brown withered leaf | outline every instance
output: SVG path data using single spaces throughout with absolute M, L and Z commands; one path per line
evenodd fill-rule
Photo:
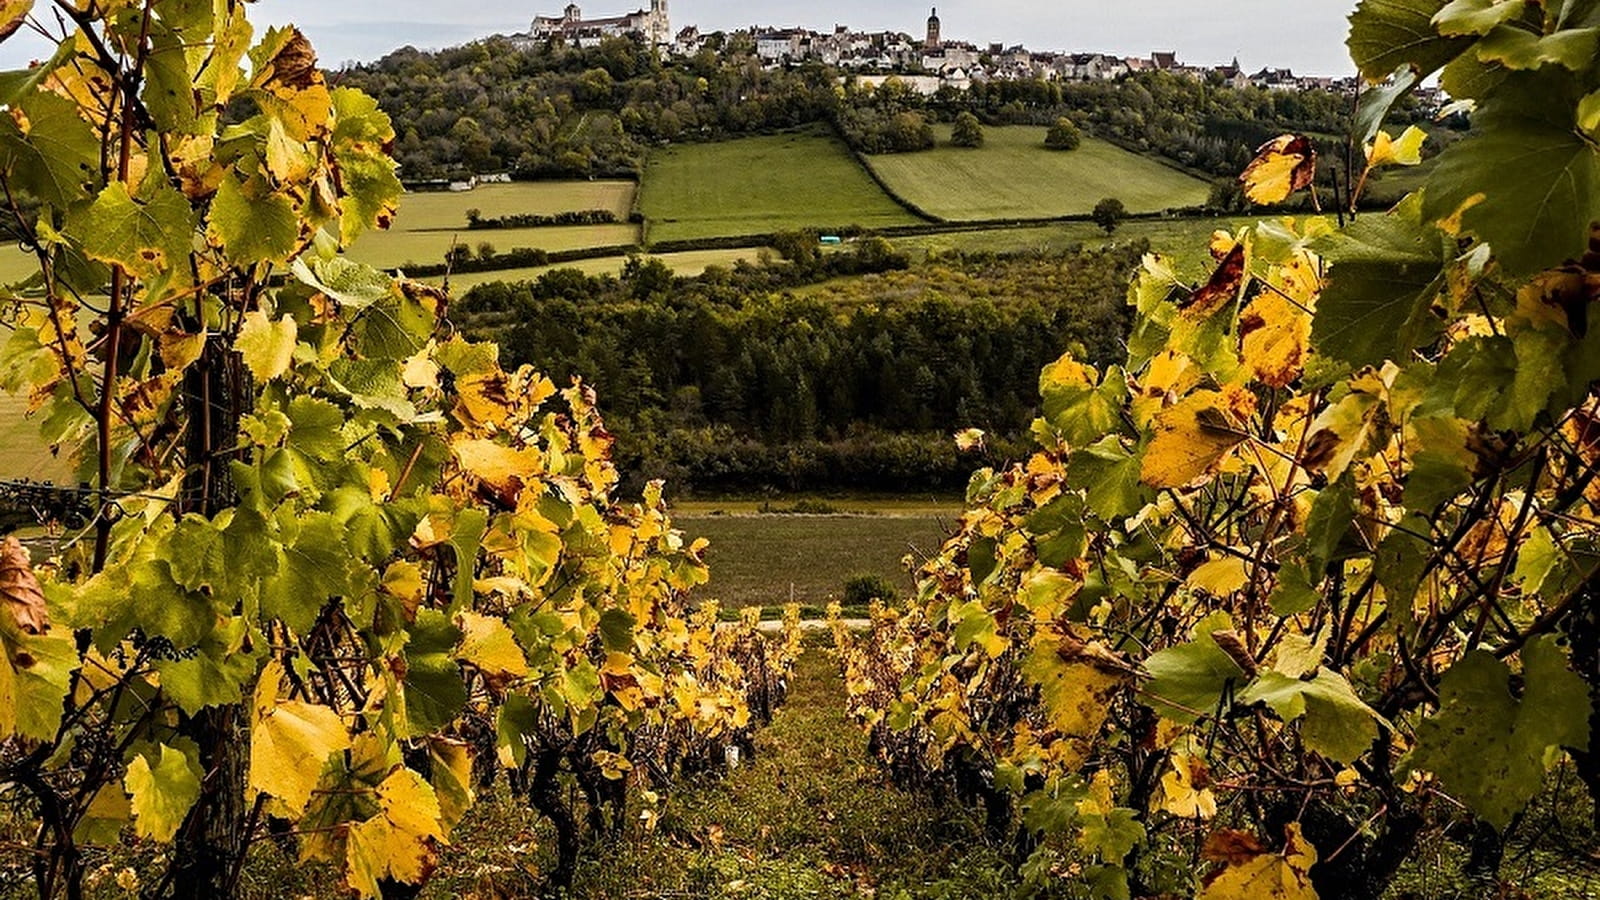
M 272 60 L 273 81 L 289 88 L 303 89 L 322 83 L 322 77 L 317 67 L 317 59 L 312 44 L 298 29 L 290 27 L 290 36 Z
M 1309 186 L 1315 178 L 1317 154 L 1310 139 L 1302 135 L 1285 134 L 1265 143 L 1258 149 L 1255 157 L 1239 177 L 1247 198 L 1253 203 L 1262 204 L 1280 203 L 1295 192 Z
M 1584 338 L 1589 328 L 1590 306 L 1600 300 L 1600 224 L 1591 229 L 1590 248 L 1582 258 L 1537 275 L 1522 288 L 1518 297 L 1519 313 L 1535 320 L 1554 319 L 1564 325 L 1578 338 Z
M 44 595 L 33 569 L 28 551 L 15 537 L 7 537 L 0 544 L 0 603 L 20 630 L 31 635 L 44 634 L 50 629 L 50 622 Z
M 1258 671 L 1258 666 L 1254 657 L 1247 648 L 1240 635 L 1232 629 L 1221 629 L 1211 633 L 1211 638 L 1223 652 L 1227 654 L 1249 677 L 1254 678 Z
M 1201 856 L 1208 861 L 1223 862 L 1233 865 L 1241 865 L 1268 851 L 1255 835 L 1249 832 L 1235 829 L 1221 828 L 1209 835 L 1206 839 Z
M 0 0 L 0 41 L 4 41 L 21 28 L 34 5 L 35 0 Z
M 1185 315 L 1198 319 L 1207 317 L 1238 297 L 1245 278 L 1246 262 L 1246 252 L 1244 243 L 1235 243 L 1232 249 L 1224 256 L 1206 284 L 1178 303 L 1178 307 Z

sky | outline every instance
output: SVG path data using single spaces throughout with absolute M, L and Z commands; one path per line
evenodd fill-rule
M 938 7 L 946 39 L 1011 45 L 1020 43 L 1037 50 L 1113 52 L 1125 56 L 1175 49 L 1184 63 L 1211 64 L 1227 62 L 1236 56 L 1251 71 L 1267 66 L 1291 68 L 1300 75 L 1343 75 L 1353 73 L 1343 46 L 1351 0 L 1037 0 L 949 0 Z M 459 44 L 488 34 L 526 31 L 534 14 L 558 14 L 564 0 L 262 0 L 251 9 L 251 20 L 261 24 L 297 23 L 309 35 L 325 65 L 370 60 L 406 43 L 426 49 Z M 895 30 L 920 35 L 930 7 L 907 0 L 669 0 L 674 30 L 694 23 L 704 31 L 727 30 L 748 26 L 801 26 L 821 30 L 841 23 L 858 30 Z M 15 68 L 43 54 L 41 41 L 21 33 L 0 46 L 0 67 Z M 598 16 L 632 11 L 642 0 L 578 0 L 586 15 Z

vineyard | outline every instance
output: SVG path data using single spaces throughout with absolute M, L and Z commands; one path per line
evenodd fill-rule
M 293 27 L 255 31 L 240 0 L 0 0 L 0 40 L 25 27 L 58 40 L 53 57 L 0 79 L 0 190 L 31 275 L 6 288 L 1 380 L 86 486 L 68 515 L 35 505 L 55 539 L 0 544 L 0 892 L 41 898 L 273 896 L 255 874 L 270 864 L 328 874 L 325 894 L 406 899 L 471 883 L 486 896 L 650 894 L 684 846 L 709 854 L 732 838 L 748 849 L 684 876 L 694 895 L 885 895 L 1334 900 L 1419 896 L 1416 870 L 1448 866 L 1471 886 L 1442 896 L 1535 896 L 1507 878 L 1509 849 L 1552 846 L 1549 823 L 1596 817 L 1600 763 L 1590 744 L 1600 707 L 1600 333 L 1588 320 L 1600 292 L 1600 0 L 1363 0 L 1351 17 L 1350 52 L 1365 79 L 1346 173 L 1323 185 L 1312 140 L 1288 134 L 1264 145 L 1239 182 L 1259 205 L 1309 195 L 1321 215 L 1223 228 L 1209 237 L 1210 275 L 1195 285 L 1152 253 L 1131 285 L 1125 360 L 1098 369 L 1068 353 L 1044 369 L 1030 456 L 975 473 L 947 540 L 915 563 L 915 596 L 872 603 L 869 619 L 761 622 L 759 604 L 729 618 L 708 594 L 707 546 L 673 522 L 660 481 L 624 498 L 595 388 L 560 384 L 455 330 L 444 290 L 387 275 L 345 255 L 358 238 L 394 224 L 399 196 L 392 123 L 364 93 L 329 84 L 306 37 Z M 1421 162 L 1422 131 L 1385 129 L 1386 114 L 1410 89 L 1435 76 L 1474 121 L 1389 213 L 1358 213 L 1365 184 Z M 461 875 L 463 852 L 508 853 L 525 832 L 541 834 L 540 862 L 499 885 Z M 1600 877 L 1575 845 L 1565 861 L 1592 890 Z M 944 846 L 944 870 L 903 846 Z M 808 709 L 781 708 L 802 685 Z

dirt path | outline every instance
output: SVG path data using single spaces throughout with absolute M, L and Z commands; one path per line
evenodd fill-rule
M 653 834 L 613 855 L 608 849 L 581 871 L 575 894 L 582 897 L 908 897 L 972 897 L 997 895 L 998 860 L 976 837 L 975 823 L 964 813 L 932 804 L 924 797 L 889 786 L 867 758 L 864 735 L 844 716 L 842 683 L 828 650 L 813 643 L 799 664 L 788 701 L 758 737 L 756 755 L 726 777 L 681 790 L 666 801 L 661 822 Z

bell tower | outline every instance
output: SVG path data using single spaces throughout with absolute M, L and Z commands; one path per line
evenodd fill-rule
M 649 37 L 652 44 L 657 45 L 664 45 L 671 41 L 671 33 L 668 9 L 668 0 L 651 0 L 650 9 L 650 22 Z
M 933 8 L 927 21 L 927 29 L 924 49 L 929 50 L 936 50 L 942 48 L 941 22 L 937 14 L 937 9 Z

